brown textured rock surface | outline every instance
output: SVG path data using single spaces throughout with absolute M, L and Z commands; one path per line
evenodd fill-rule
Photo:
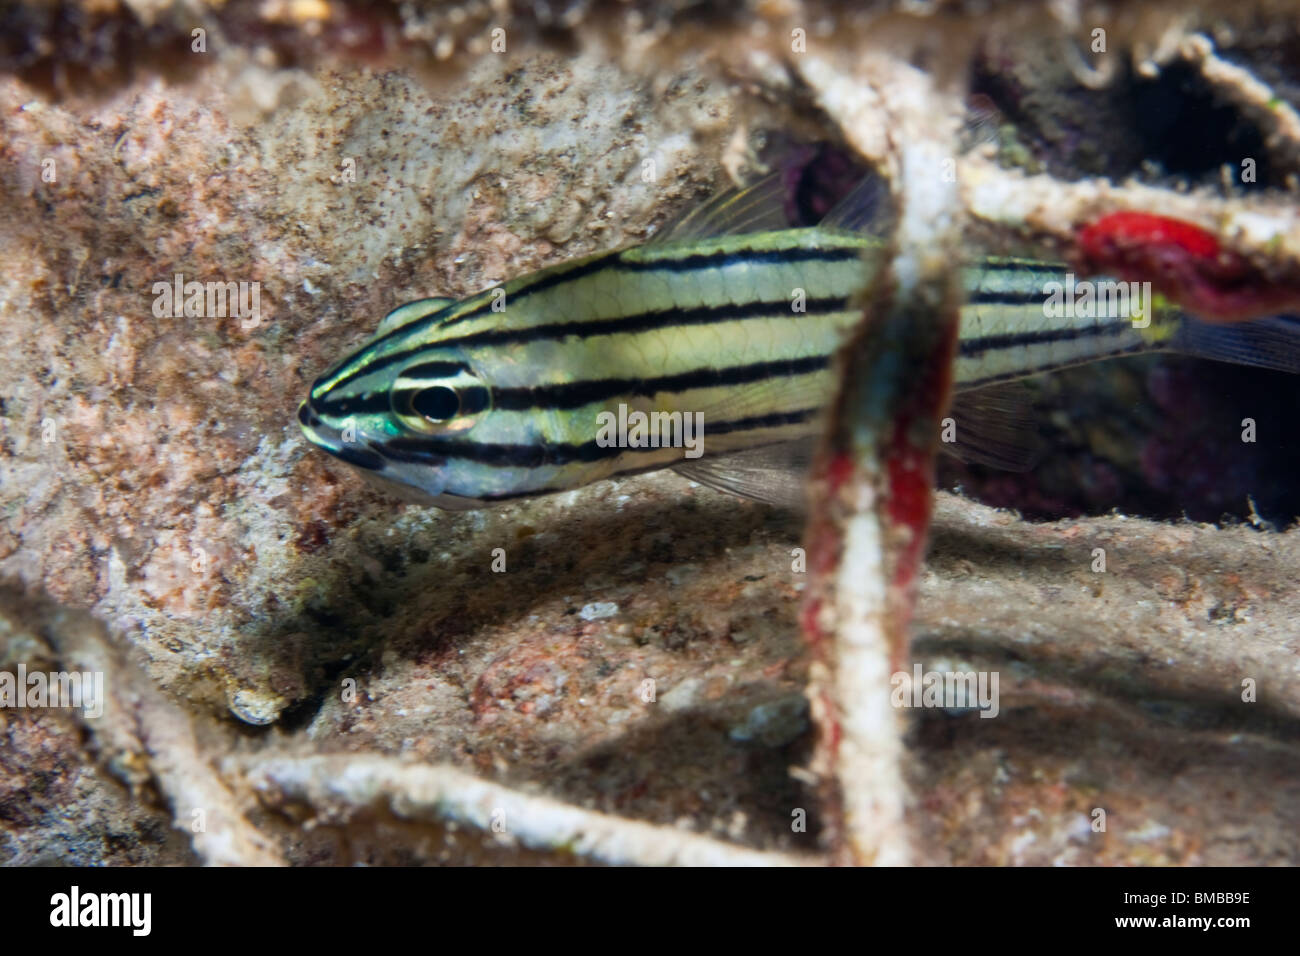
M 359 73 L 302 78 L 305 99 L 246 128 L 229 123 L 230 100 L 209 74 L 189 85 L 124 90 L 105 103 L 42 104 L 12 79 L 2 89 L 8 163 L 3 332 L 16 345 L 7 383 L 4 574 L 41 584 L 57 599 L 92 608 L 132 632 L 151 656 L 155 675 L 176 692 L 219 706 L 229 697 L 250 717 L 267 720 L 306 692 L 302 682 L 320 643 L 304 649 L 312 612 L 355 582 L 385 573 L 373 560 L 348 568 L 329 538 L 364 514 L 386 520 L 396 509 L 302 446 L 292 413 L 308 382 L 340 352 L 369 333 L 387 308 L 431 290 L 458 296 L 523 270 L 639 237 L 662 205 L 702 188 L 709 177 L 694 141 L 730 132 L 724 91 L 701 80 L 660 98 L 597 63 L 579 61 L 576 70 L 549 56 L 513 71 L 490 59 L 462 91 L 435 102 L 402 76 Z M 245 330 L 237 318 L 155 318 L 153 286 L 180 273 L 189 279 L 261 282 L 261 324 Z M 641 182 L 643 156 L 665 169 L 662 185 Z M 530 119 L 516 128 L 507 119 L 526 104 Z M 355 161 L 356 183 L 342 181 L 345 160 Z M 47 158 L 55 181 L 40 178 Z

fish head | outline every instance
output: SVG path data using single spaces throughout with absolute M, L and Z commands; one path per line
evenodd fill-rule
M 382 338 L 353 353 L 316 381 L 296 413 L 304 436 L 317 447 L 358 469 L 371 483 L 408 501 L 456 510 L 483 506 L 486 502 L 474 496 L 476 488 L 458 480 L 459 449 L 472 445 L 471 432 L 491 411 L 491 388 L 462 355 L 453 349 L 435 347 L 394 349 Z

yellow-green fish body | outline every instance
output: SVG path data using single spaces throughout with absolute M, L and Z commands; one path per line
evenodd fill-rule
M 300 426 L 312 442 L 385 482 L 400 485 L 439 507 L 462 508 L 576 488 L 600 479 L 671 466 L 710 483 L 748 494 L 746 481 L 728 481 L 721 458 L 744 465 L 743 452 L 807 444 L 834 389 L 831 359 L 848 329 L 862 318 L 854 296 L 866 286 L 880 239 L 835 228 L 815 227 L 682 239 L 593 255 L 536 272 L 460 301 L 424 300 L 398 308 L 384 321 L 376 338 L 317 380 L 299 411 Z M 1057 368 L 1176 343 L 1185 324 L 1175 310 L 1150 295 L 1117 305 L 1114 296 L 1089 308 L 1051 308 L 1075 289 L 1063 266 L 1027 259 L 991 257 L 964 271 L 965 291 L 955 378 L 958 391 L 973 390 Z M 617 425 L 636 420 L 636 412 L 655 417 L 658 428 L 619 434 Z M 1190 351 L 1219 351 L 1217 340 Z M 1258 361 L 1250 348 L 1233 360 Z M 702 436 L 685 430 L 702 424 Z

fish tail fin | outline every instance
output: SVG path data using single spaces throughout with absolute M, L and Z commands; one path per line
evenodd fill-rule
M 1208 323 L 1184 316 L 1163 347 L 1172 352 L 1201 358 L 1300 374 L 1300 317 L 1282 317 L 1231 323 Z

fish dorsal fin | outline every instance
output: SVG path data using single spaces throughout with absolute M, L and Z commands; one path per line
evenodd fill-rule
M 381 337 L 411 322 L 422 319 L 441 311 L 456 303 L 457 299 L 436 297 L 418 300 L 405 304 L 393 310 L 382 320 L 375 333 L 375 337 Z
M 778 170 L 763 177 L 749 186 L 725 190 L 670 224 L 651 242 L 655 244 L 673 241 L 710 238 L 718 236 L 789 229 L 789 219 L 785 211 L 786 190 L 781 174 Z
M 749 186 L 725 190 L 670 224 L 650 244 L 788 229 L 792 227 L 787 207 L 790 189 L 783 173 L 779 170 L 768 174 Z M 869 173 L 832 208 L 819 225 L 823 227 L 871 235 L 886 235 L 893 212 L 891 197 L 886 183 L 878 174 Z
M 941 450 L 963 461 L 981 464 L 1008 471 L 1021 472 L 1030 470 L 1042 456 L 1043 446 L 1035 427 L 1031 400 L 1032 394 L 1022 381 L 961 392 L 955 396 L 949 415 L 953 420 L 955 442 L 940 442 Z
M 807 438 L 749 449 L 733 453 L 680 462 L 672 467 L 683 477 L 723 492 L 773 505 L 799 510 L 805 508 L 805 480 L 809 471 L 816 438 Z
M 831 209 L 818 225 L 823 228 L 840 230 L 867 235 L 883 236 L 888 234 L 893 213 L 892 201 L 886 181 L 874 172 L 866 175 Z
M 1000 128 L 1004 122 L 1004 117 L 990 96 L 978 93 L 970 96 L 966 103 L 966 114 L 959 138 L 961 148 L 965 151 L 972 150 L 998 141 Z

